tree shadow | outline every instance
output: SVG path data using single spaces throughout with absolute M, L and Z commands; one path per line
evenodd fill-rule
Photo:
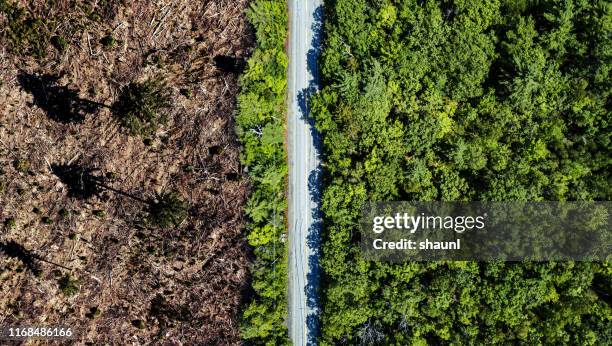
M 77 92 L 59 84 L 59 77 L 51 75 L 40 75 L 30 74 L 21 70 L 17 78 L 22 88 L 33 96 L 34 104 L 45 111 L 48 117 L 53 120 L 64 124 L 75 123 L 83 123 L 85 119 L 86 115 L 94 113 L 102 107 L 106 107 L 106 105 L 92 101 L 86 100 L 79 98 Z
M 320 150 L 319 134 L 315 129 L 315 119 L 310 114 L 310 100 L 317 92 L 320 79 L 320 73 L 318 63 L 322 48 L 323 28 L 322 24 L 324 11 L 322 6 L 320 6 L 314 10 L 313 17 L 313 24 L 311 28 L 313 35 L 311 46 L 307 54 L 307 69 L 312 77 L 307 88 L 302 89 L 298 93 L 298 105 L 303 116 L 303 120 L 307 120 L 311 128 L 311 133 L 315 142 L 316 149 Z
M 86 168 L 76 164 L 53 164 L 51 167 L 52 173 L 58 177 L 62 183 L 66 185 L 68 190 L 68 196 L 81 199 L 87 199 L 100 194 L 103 190 L 107 190 L 125 197 L 127 197 L 147 205 L 153 206 L 157 203 L 155 198 L 149 199 L 145 199 L 107 185 L 105 177 L 95 175 L 96 169 Z
M 196 215 L 195 209 L 182 199 L 182 198 L 176 191 L 164 191 L 157 193 L 152 197 L 147 198 L 138 196 L 128 192 L 113 187 L 108 184 L 106 177 L 93 174 L 98 170 L 83 167 L 77 164 L 52 164 L 51 169 L 52 173 L 58 177 L 62 183 L 66 185 L 69 197 L 81 199 L 87 199 L 99 195 L 103 190 L 112 192 L 123 197 L 126 197 L 141 204 L 146 215 L 142 220 L 145 225 L 151 225 L 157 228 L 167 229 L 173 226 L 177 227 L 190 216 Z
M 68 196 L 71 197 L 83 199 L 87 199 L 99 194 L 101 191 L 99 184 L 101 178 L 94 176 L 94 169 L 84 168 L 76 164 L 53 164 L 51 167 L 52 173 L 58 177 L 62 183 L 66 185 L 68 190 Z
M 39 258 L 33 254 L 22 246 L 16 242 L 11 240 L 12 241 L 4 242 L 0 243 L 0 253 L 4 253 L 6 256 L 17 259 L 25 265 L 27 269 L 31 271 L 34 275 L 38 275 L 42 272 L 40 268 L 34 260 Z
M 322 169 L 320 166 L 309 173 L 309 188 L 311 200 L 315 203 L 315 207 L 311 210 L 312 222 L 307 237 L 307 243 L 312 252 L 308 259 L 309 271 L 307 275 L 307 282 L 305 290 L 307 301 L 307 306 L 312 313 L 307 314 L 307 325 L 308 329 L 307 342 L 308 345 L 316 345 L 320 330 L 319 311 L 321 276 L 322 269 L 320 264 L 322 237 L 322 214 L 320 209 L 321 197 L 321 185 Z
M 305 290 L 307 301 L 307 306 L 310 312 L 307 316 L 307 345 L 316 345 L 320 332 L 320 322 L 319 317 L 320 301 L 321 268 L 320 263 L 322 235 L 322 214 L 320 209 L 322 194 L 322 168 L 319 164 L 315 169 L 309 172 L 308 185 L 311 200 L 314 204 L 311 214 L 312 222 L 307 234 L 307 243 L 312 252 L 308 259 L 309 270 Z M 311 112 L 310 102 L 313 96 L 317 93 L 320 77 L 318 62 L 321 52 L 323 33 L 323 18 L 324 10 L 323 6 L 318 6 L 313 13 L 313 23 L 311 28 L 313 35 L 310 48 L 307 54 L 307 69 L 311 76 L 308 87 L 298 92 L 298 104 L 302 116 L 302 120 L 308 123 L 316 155 L 320 159 L 322 154 L 322 141 L 320 135 L 315 126 L 315 119 Z
M 213 58 L 216 67 L 221 71 L 225 73 L 229 73 L 240 74 L 244 70 L 246 66 L 246 62 L 244 58 L 239 58 L 231 56 L 222 55 L 218 55 Z

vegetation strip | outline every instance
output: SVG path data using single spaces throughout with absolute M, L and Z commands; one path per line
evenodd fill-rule
M 276 0 L 268 1 L 258 0 L 253 3 L 246 16 L 255 27 L 257 46 L 240 81 L 241 92 L 238 98 L 239 113 L 237 119 L 237 131 L 240 139 L 244 146 L 242 161 L 247 168 L 253 184 L 251 196 L 245 210 L 251 221 L 248 227 L 248 240 L 253 249 L 255 258 L 251 268 L 252 284 L 254 294 L 243 316 L 242 337 L 249 343 L 278 345 L 288 343 L 285 320 L 287 315 L 287 261 L 286 226 L 286 202 L 285 191 L 287 170 L 286 153 L 284 144 L 286 85 L 286 71 L 288 64 L 284 46 L 287 32 L 287 17 L 285 1 Z

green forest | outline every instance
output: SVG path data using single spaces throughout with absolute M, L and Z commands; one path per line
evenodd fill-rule
M 325 40 L 321 59 L 322 89 L 313 101 L 313 114 L 324 143 L 324 192 L 322 206 L 324 216 L 322 345 L 347 344 L 549 344 L 612 345 L 612 264 L 608 262 L 414 262 L 398 265 L 364 260 L 360 255 L 358 222 L 362 205 L 367 201 L 586 201 L 611 200 L 611 141 L 612 5 L 610 1 L 493 0 L 331 0 L 325 2 Z
M 237 134 L 244 147 L 241 160 L 252 181 L 252 192 L 245 211 L 251 222 L 246 231 L 249 244 L 253 250 L 254 259 L 250 270 L 252 291 L 249 295 L 251 300 L 243 313 L 242 336 L 246 343 L 280 345 L 288 343 L 285 321 L 287 313 L 287 266 L 285 178 L 287 174 L 286 154 L 284 145 L 286 77 L 288 62 L 284 49 L 287 30 L 287 18 L 284 0 L 267 1 L 260 0 L 252 2 L 246 16 L 254 27 L 257 48 L 249 59 L 247 68 L 240 80 L 240 94 L 238 98 Z

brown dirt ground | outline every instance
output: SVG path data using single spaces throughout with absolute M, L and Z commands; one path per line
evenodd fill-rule
M 226 0 L 202 1 L 182 0 L 113 2 L 102 10 L 102 20 L 85 19 L 73 4 L 86 2 L 96 4 L 102 1 L 56 1 L 52 6 L 39 1 L 19 2 L 38 16 L 60 18 L 49 31 L 66 35 L 70 46 L 62 53 L 48 44 L 46 57 L 39 59 L 11 52 L 8 41 L 0 41 L 0 222 L 13 217 L 16 227 L 0 226 L 0 243 L 14 241 L 46 260 L 70 267 L 71 271 L 37 260 L 43 274 L 36 276 L 17 259 L 0 254 L 0 325 L 64 325 L 76 328 L 78 344 L 239 344 L 238 327 L 241 296 L 248 285 L 247 246 L 241 231 L 244 222 L 242 212 L 249 186 L 239 163 L 239 147 L 233 134 L 237 76 L 217 70 L 212 60 L 217 55 L 244 57 L 249 55 L 253 41 L 243 13 L 248 0 Z M 172 89 L 173 101 L 168 124 L 161 126 L 150 145 L 145 145 L 142 138 L 131 136 L 114 122 L 108 109 L 103 108 L 87 116 L 83 124 L 65 124 L 50 119 L 44 110 L 33 104 L 33 96 L 20 85 L 18 78 L 20 71 L 30 74 L 60 76 L 59 84 L 77 92 L 80 98 L 107 104 L 112 104 L 120 87 L 133 80 L 163 77 Z M 50 170 L 51 163 L 77 163 L 103 173 L 114 172 L 118 176 L 112 187 L 146 198 L 163 189 L 176 189 L 193 207 L 190 218 L 177 229 L 150 230 L 137 226 L 144 206 L 127 198 L 108 192 L 87 200 L 67 197 L 66 188 Z M 79 280 L 79 293 L 69 298 L 59 290 L 58 279 L 68 271 Z M 105 48 L 99 41 L 109 33 L 120 42 L 114 48 Z M 30 166 L 28 172 L 18 172 L 14 166 L 15 160 L 26 160 Z M 92 307 L 98 307 L 102 314 L 93 318 L 86 316 Z M 107 214 L 99 218 L 92 213 L 101 209 Z M 134 320 L 143 320 L 144 328 L 136 328 Z M 61 217 L 61 209 L 71 211 L 70 215 Z

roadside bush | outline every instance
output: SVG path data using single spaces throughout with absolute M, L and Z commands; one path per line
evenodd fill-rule
M 284 45 L 287 27 L 286 1 L 258 1 L 253 2 L 247 13 L 248 19 L 255 27 L 257 43 L 257 48 L 249 60 L 245 71 L 240 80 L 241 91 L 238 97 L 237 133 L 244 147 L 242 162 L 248 167 L 253 189 L 245 210 L 251 221 L 247 227 L 249 244 L 253 247 L 255 258 L 251 267 L 252 284 L 254 295 L 243 314 L 242 336 L 247 344 L 261 344 L 280 345 L 289 343 L 285 320 L 288 312 L 287 305 L 287 247 L 284 241 L 286 235 L 285 216 L 286 203 L 285 198 L 286 155 L 284 145 L 284 131 L 287 58 L 284 51 Z

